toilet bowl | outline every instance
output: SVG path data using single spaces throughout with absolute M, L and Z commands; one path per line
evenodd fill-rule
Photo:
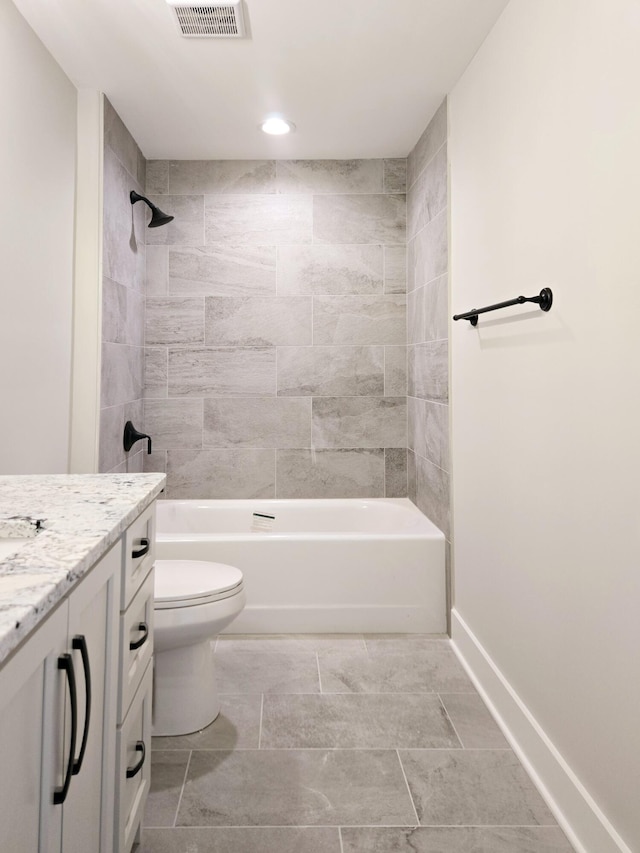
M 186 560 L 156 560 L 155 567 L 154 611 L 154 655 L 153 736 L 188 734 L 204 728 L 218 716 L 220 705 L 215 681 L 212 639 L 242 611 L 245 601 L 242 572 L 235 567 L 213 562 Z

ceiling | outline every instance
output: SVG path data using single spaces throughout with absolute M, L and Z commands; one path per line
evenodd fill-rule
M 248 0 L 244 0 L 251 37 L 244 39 L 188 39 L 180 36 L 166 0 L 13 0 L 18 8 L 76 86 L 104 91 L 149 159 L 369 158 L 406 156 L 446 94 L 450 91 L 509 0 Z M 263 116 L 276 112 L 293 121 L 298 129 L 287 137 L 269 138 L 257 128 Z

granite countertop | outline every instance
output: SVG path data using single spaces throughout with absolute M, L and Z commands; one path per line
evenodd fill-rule
M 16 552 L 0 559 L 0 665 L 21 642 L 67 594 L 78 581 L 109 549 L 122 533 L 162 490 L 165 482 L 165 474 L 103 474 L 99 475 L 56 475 L 0 476 L 0 541 L 15 536 L 28 540 L 16 546 Z

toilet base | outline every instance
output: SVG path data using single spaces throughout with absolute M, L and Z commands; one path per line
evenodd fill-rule
M 188 646 L 156 652 L 154 666 L 153 720 L 152 736 L 172 736 L 189 734 L 200 730 L 211 724 L 219 714 L 220 702 L 215 681 L 213 647 L 211 639 Z

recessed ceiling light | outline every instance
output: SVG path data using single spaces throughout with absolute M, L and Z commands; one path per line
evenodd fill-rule
M 284 135 L 295 130 L 295 125 L 292 123 L 280 117 L 273 116 L 268 118 L 261 123 L 260 127 L 264 133 L 272 135 Z

